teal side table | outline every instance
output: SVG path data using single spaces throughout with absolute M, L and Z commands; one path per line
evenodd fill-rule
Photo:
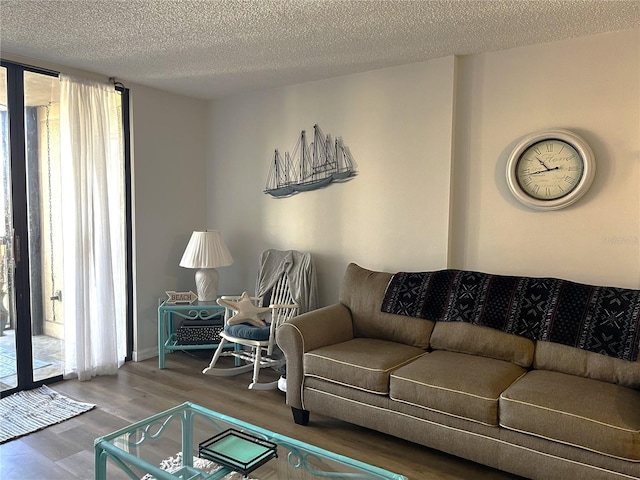
M 165 368 L 165 354 L 172 351 L 179 350 L 212 349 L 217 348 L 218 344 L 213 338 L 211 343 L 205 344 L 181 344 L 176 337 L 176 327 L 180 319 L 195 320 L 200 320 L 204 321 L 209 320 L 224 313 L 224 308 L 216 303 L 174 304 L 167 304 L 165 299 L 158 307 L 158 362 L 160 370 Z

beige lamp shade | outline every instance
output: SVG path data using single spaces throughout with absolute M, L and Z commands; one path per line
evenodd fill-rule
M 233 264 L 233 259 L 218 230 L 212 230 L 210 231 L 194 231 L 189 241 L 181 260 L 179 264 L 181 267 L 198 269 L 195 276 L 198 299 L 201 302 L 215 302 L 217 295 L 219 276 L 216 267 L 227 266 Z

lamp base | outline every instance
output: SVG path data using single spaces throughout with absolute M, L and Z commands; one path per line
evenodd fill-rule
M 219 274 L 216 268 L 203 268 L 197 270 L 195 274 L 195 280 L 198 298 L 198 302 L 215 302 L 217 299 L 217 295 L 219 280 Z

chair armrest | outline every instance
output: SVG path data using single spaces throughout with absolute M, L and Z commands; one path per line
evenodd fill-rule
M 269 308 L 275 309 L 280 308 L 287 309 L 291 309 L 298 308 L 298 305 L 294 303 L 295 304 L 271 304 L 270 303 Z
M 286 400 L 288 405 L 300 409 L 302 408 L 301 395 L 303 376 L 303 357 L 304 353 L 321 347 L 346 341 L 353 338 L 353 324 L 350 310 L 344 304 L 336 304 L 308 312 L 280 325 L 276 332 L 276 340 L 279 347 L 283 350 L 286 360 L 286 375 L 287 387 Z
M 273 352 L 273 349 L 276 344 L 276 338 L 275 334 L 280 326 L 294 317 L 298 308 L 298 304 L 270 304 L 269 307 L 272 313 L 271 318 L 268 324 L 270 328 L 269 341 L 267 349 L 267 355 L 271 356 Z

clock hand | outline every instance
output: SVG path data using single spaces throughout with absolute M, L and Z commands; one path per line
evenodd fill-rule
M 557 166 L 552 168 L 548 168 L 545 170 L 541 170 L 534 172 L 531 173 L 531 175 L 535 174 L 544 173 L 549 171 L 558 170 L 559 168 L 559 166 Z M 545 167 L 546 169 L 546 166 Z
M 535 157 L 539 162 L 547 171 L 551 170 L 553 169 L 548 168 L 545 164 L 539 157 Z

